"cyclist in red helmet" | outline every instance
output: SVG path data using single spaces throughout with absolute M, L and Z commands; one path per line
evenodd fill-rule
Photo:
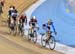
M 24 23 L 27 24 L 27 18 L 26 14 L 24 14 L 26 15 L 22 14 L 19 19 L 19 23 L 22 23 L 23 28 L 24 27 Z

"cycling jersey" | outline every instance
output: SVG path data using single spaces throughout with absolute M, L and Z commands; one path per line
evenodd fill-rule
M 25 23 L 23 22 L 27 23 L 27 17 L 23 15 L 22 14 L 19 20 L 20 22 L 22 19 L 22 23 Z
M 33 27 L 35 27 L 37 23 L 37 19 L 35 19 L 31 18 L 29 24 L 30 25 Z
M 8 14 L 10 17 L 11 15 L 13 11 L 14 10 L 10 10 L 9 9 Z
M 43 24 L 43 26 L 46 31 L 47 32 L 51 30 L 51 27 L 50 26 L 52 26 L 54 32 L 55 32 L 55 28 L 53 24 L 53 23 L 52 21 L 51 25 L 47 24 L 49 23 Z
M 17 10 L 13 10 L 13 12 L 11 14 L 12 18 L 16 21 L 16 19 L 18 15 L 18 14 Z
M 20 19 L 24 19 L 28 17 L 25 17 L 27 16 L 21 15 Z

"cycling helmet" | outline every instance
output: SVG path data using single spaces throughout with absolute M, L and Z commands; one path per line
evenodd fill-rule
M 12 6 L 10 9 L 11 10 L 13 10 Z
M 33 15 L 33 19 L 36 19 L 35 15 L 34 17 Z
M 51 23 L 52 21 L 52 19 L 48 19 L 48 22 Z

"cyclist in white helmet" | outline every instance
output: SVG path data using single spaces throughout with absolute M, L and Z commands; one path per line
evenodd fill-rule
M 51 19 L 49 19 L 47 23 L 43 24 L 43 29 L 46 30 L 47 37 L 46 42 L 48 42 L 50 38 L 51 34 L 51 25 L 54 31 L 56 36 L 57 32 L 56 33 L 55 28 Z
M 30 26 L 35 27 L 37 23 L 37 20 L 35 16 L 34 16 L 30 19 L 29 24 Z
M 34 16 L 30 19 L 29 23 L 30 29 L 31 30 L 35 28 L 37 24 L 37 20 L 35 16 Z

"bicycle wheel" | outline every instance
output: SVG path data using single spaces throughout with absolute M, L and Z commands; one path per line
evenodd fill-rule
M 21 26 L 19 32 L 20 30 L 21 36 L 24 36 L 24 27 Z
M 13 35 L 16 36 L 17 32 L 17 28 L 16 24 L 17 23 L 13 24 Z
M 31 33 L 29 28 L 28 33 L 28 40 L 31 40 L 30 33 Z
M 10 24 L 9 29 L 9 33 L 12 34 L 14 29 L 13 24 Z
M 16 27 L 13 31 L 13 35 L 16 36 L 17 31 L 16 33 Z
M 46 41 L 45 36 L 42 36 L 41 39 L 41 43 L 43 47 L 46 47 Z
M 22 27 L 21 36 L 24 36 L 24 29 Z
M 33 33 L 33 42 L 36 43 L 37 41 L 37 32 L 35 30 Z
M 55 41 L 55 37 L 53 36 L 51 36 L 49 42 L 49 47 L 52 51 L 55 47 L 55 43 L 56 45 Z

